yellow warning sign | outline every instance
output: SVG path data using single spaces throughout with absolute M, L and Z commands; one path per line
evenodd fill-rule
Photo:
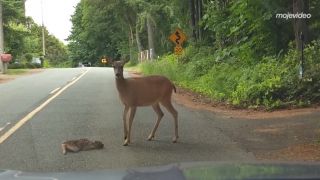
M 170 40 L 177 45 L 181 45 L 180 46 L 182 45 L 185 40 L 186 42 L 186 36 L 182 30 L 178 28 L 169 36 L 169 38 Z
M 105 58 L 101 59 L 101 62 L 104 64 L 108 63 L 107 62 L 107 60 L 108 59 Z
M 174 49 L 175 54 L 177 55 L 181 55 L 183 51 L 183 49 L 181 45 L 176 45 Z

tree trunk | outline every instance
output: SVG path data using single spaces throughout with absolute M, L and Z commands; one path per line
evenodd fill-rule
M 141 42 L 139 33 L 139 29 L 138 24 L 136 24 L 135 29 L 135 33 L 137 45 L 139 53 L 143 50 L 143 48 Z
M 154 38 L 153 30 L 151 22 L 151 18 L 149 14 L 147 17 L 147 26 L 148 40 L 148 44 L 150 56 L 149 55 L 150 59 L 154 59 L 155 55 L 156 57 L 155 53 Z
M 198 38 L 200 42 L 202 38 L 202 29 L 199 24 L 199 23 L 201 20 L 203 13 L 202 11 L 203 7 L 203 0 L 198 0 Z
M 195 11 L 195 4 L 194 0 L 189 0 L 189 5 L 191 18 L 191 22 L 192 36 L 193 40 L 196 41 L 196 26 Z
M 309 41 L 309 33 L 306 19 L 300 18 L 296 18 L 294 19 L 293 20 L 293 27 L 294 29 L 296 46 L 297 50 L 301 50 L 302 46 L 302 42 L 300 39 L 301 32 L 303 34 L 304 38 L 304 42 L 306 45 Z M 310 10 L 309 9 L 307 1 L 309 0 L 293 0 L 293 14 L 300 13 L 306 13 Z
M 27 13 L 26 12 L 26 7 L 25 6 L 26 0 L 23 0 L 23 14 Z
M 200 0 L 195 0 L 194 5 L 195 22 L 195 27 L 196 37 L 196 41 L 198 40 L 199 34 L 199 20 L 198 5 L 198 1 Z
M 132 54 L 133 40 L 134 42 L 133 37 L 133 31 L 132 26 L 130 23 L 129 26 L 130 32 L 128 34 L 129 48 L 129 59 L 132 60 L 133 58 Z

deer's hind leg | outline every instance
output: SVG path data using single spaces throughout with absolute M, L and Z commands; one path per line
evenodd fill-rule
M 61 146 L 62 150 L 62 153 L 65 155 L 67 152 L 66 144 L 63 143 Z
M 155 125 L 152 131 L 148 137 L 148 139 L 149 141 L 153 139 L 155 135 L 155 133 L 163 116 L 164 116 L 164 114 L 161 109 L 159 103 L 152 105 L 152 107 L 156 113 L 158 117 Z
M 178 113 L 173 106 L 171 102 L 171 98 L 169 98 L 165 101 L 161 102 L 161 103 L 172 115 L 174 119 L 174 136 L 172 140 L 173 143 L 176 143 L 178 138 L 179 138 L 178 133 Z
M 66 154 L 68 152 L 79 152 L 80 150 L 80 148 L 75 145 L 72 145 L 63 143 L 61 146 L 62 148 L 63 154 Z

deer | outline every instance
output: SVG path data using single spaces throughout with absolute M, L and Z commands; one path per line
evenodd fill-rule
M 67 152 L 73 152 L 86 151 L 96 149 L 100 149 L 104 148 L 104 144 L 102 142 L 98 141 L 91 141 L 85 138 L 85 139 L 72 140 L 66 141 L 63 143 L 61 145 L 62 150 L 63 154 L 67 154 Z
M 154 75 L 142 77 L 138 77 L 124 78 L 123 73 L 123 67 L 128 61 L 121 60 L 119 61 L 111 61 L 114 71 L 116 88 L 118 92 L 120 100 L 124 106 L 123 117 L 124 142 L 123 145 L 128 146 L 131 141 L 131 129 L 133 121 L 136 111 L 137 107 L 144 106 L 151 106 L 157 115 L 157 119 L 155 124 L 150 134 L 147 139 L 149 141 L 153 140 L 155 136 L 156 131 L 162 118 L 164 114 L 160 107 L 160 104 L 166 108 L 172 115 L 174 120 L 174 135 L 172 141 L 174 143 L 176 143 L 178 138 L 178 113 L 172 104 L 171 100 L 172 92 L 176 92 L 176 88 L 172 82 L 167 78 L 163 76 L 158 75 Z

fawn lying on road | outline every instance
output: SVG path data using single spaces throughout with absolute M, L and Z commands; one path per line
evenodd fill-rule
M 104 145 L 102 142 L 98 141 L 91 141 L 87 139 L 81 139 L 77 140 L 73 140 L 67 141 L 61 144 L 63 154 L 66 154 L 68 152 L 74 152 L 85 151 L 95 149 L 101 149 L 105 146 Z

